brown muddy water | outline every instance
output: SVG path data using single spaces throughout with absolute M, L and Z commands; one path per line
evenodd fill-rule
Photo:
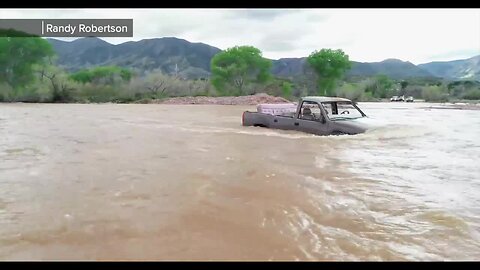
M 246 109 L 255 110 L 253 106 L 179 105 L 154 105 L 0 104 L 0 260 L 476 260 L 480 259 L 480 111 L 428 109 L 425 104 L 365 103 L 359 106 L 383 126 L 363 135 L 322 137 L 302 133 L 241 126 L 241 113 Z

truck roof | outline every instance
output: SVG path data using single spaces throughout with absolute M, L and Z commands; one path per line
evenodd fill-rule
M 306 96 L 308 97 L 303 97 L 302 100 L 305 101 L 320 102 L 318 103 L 325 102 L 351 102 L 351 100 L 344 98 L 334 97 L 316 96 Z

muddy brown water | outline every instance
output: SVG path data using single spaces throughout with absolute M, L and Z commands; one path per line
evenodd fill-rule
M 382 124 L 380 128 L 362 135 L 322 137 L 302 133 L 241 126 L 241 114 L 245 109 L 255 110 L 253 106 L 190 105 L 160 105 L 0 104 L 0 259 L 5 260 L 463 260 L 480 260 L 480 111 L 429 109 L 424 104 L 364 103 L 359 106 L 370 116 Z

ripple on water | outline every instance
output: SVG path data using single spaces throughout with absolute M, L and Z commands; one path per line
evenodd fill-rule
M 34 156 L 43 155 L 43 152 L 40 150 L 36 148 L 31 147 L 27 147 L 25 148 L 15 148 L 5 149 L 4 152 L 6 156 Z
M 467 232 L 469 228 L 468 224 L 465 220 L 458 216 L 449 213 L 444 211 L 429 211 L 418 214 L 416 217 L 417 219 L 425 221 L 438 227 L 439 226 L 444 227 L 448 229 L 451 229 L 459 234 L 463 234 Z
M 209 106 L 193 107 L 184 111 L 165 106 L 69 105 L 42 106 L 42 113 L 19 118 L 32 107 L 24 105 L 8 117 L 8 125 L 0 125 L 2 132 L 16 136 L 0 137 L 0 166 L 0 233 L 0 256 L 6 254 L 12 246 L 19 249 L 12 256 L 40 253 L 55 259 L 57 249 L 76 250 L 68 255 L 79 259 L 96 257 L 98 249 L 116 257 L 135 257 L 136 247 L 155 246 L 164 252 L 166 260 L 186 254 L 182 247 L 189 246 L 187 251 L 207 259 L 220 256 L 231 259 L 246 258 L 260 254 L 263 259 L 276 259 L 281 256 L 305 260 L 407 260 L 480 258 L 480 218 L 478 205 L 479 173 L 475 158 L 479 156 L 478 125 L 460 112 L 413 114 L 411 109 L 391 110 L 388 104 L 376 104 L 378 115 L 396 124 L 362 134 L 350 136 L 317 136 L 299 132 L 240 126 L 239 107 L 225 107 L 219 118 Z M 174 229 L 171 242 L 162 239 L 167 234 L 163 226 Z M 106 244 L 114 238 L 116 246 L 130 248 L 116 249 Z M 57 194 L 64 188 L 76 196 Z M 105 122 L 98 121 L 98 116 L 106 112 Z M 76 130 L 63 127 L 76 122 Z M 35 122 L 39 128 L 23 129 Z M 129 245 L 132 238 L 139 244 L 134 247 Z M 165 217 L 153 215 L 166 210 Z M 19 211 L 26 209 L 32 210 L 28 215 Z M 47 115 L 56 121 L 43 121 Z M 38 155 L 43 155 L 41 163 L 36 161 Z M 55 155 L 49 155 L 50 149 L 55 149 Z M 272 245 L 263 245 L 273 238 Z M 196 239 L 199 245 L 190 245 Z M 37 210 L 38 217 L 31 213 Z

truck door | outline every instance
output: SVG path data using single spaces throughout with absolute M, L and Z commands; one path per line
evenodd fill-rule
M 305 132 L 320 135 L 328 135 L 328 123 L 325 116 L 324 116 L 319 104 L 315 102 L 307 101 L 303 101 L 301 106 L 300 111 L 296 119 L 294 119 L 294 129 Z

